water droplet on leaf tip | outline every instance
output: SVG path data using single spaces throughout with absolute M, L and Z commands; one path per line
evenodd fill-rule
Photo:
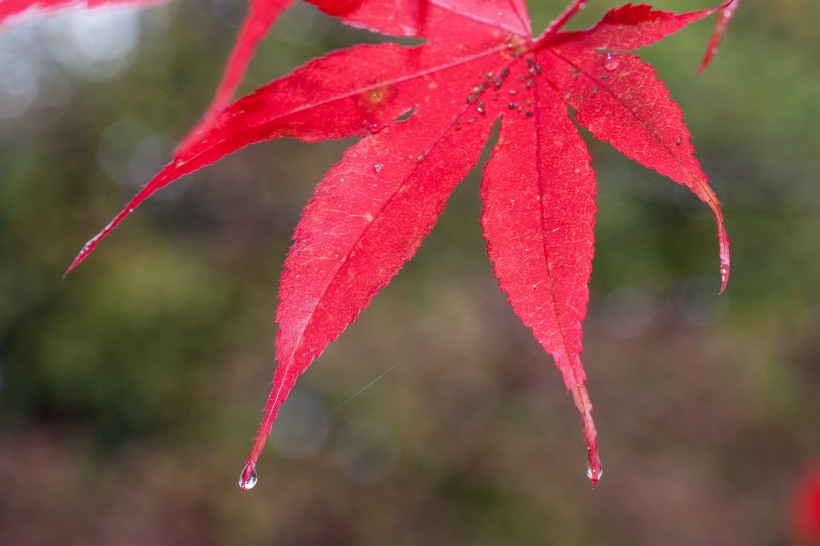
M 619 61 L 616 56 L 610 53 L 607 53 L 604 59 L 603 64 L 604 69 L 610 71 L 617 69 L 619 65 Z
M 587 477 L 593 482 L 593 486 L 599 481 L 603 474 L 602 469 L 593 470 L 592 466 L 588 464 L 587 471 Z
M 720 293 L 722 293 L 725 289 L 729 279 L 730 268 L 729 264 L 722 263 L 720 267 L 721 286 Z
M 242 490 L 246 491 L 252 489 L 256 485 L 257 481 L 257 472 L 255 466 L 248 464 L 244 467 L 240 477 L 239 482 L 239 486 Z

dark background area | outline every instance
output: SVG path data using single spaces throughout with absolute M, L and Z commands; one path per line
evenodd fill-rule
M 176 0 L 165 6 L 137 12 L 70 13 L 4 28 L 0 36 L 0 545 L 93 544 L 326 544 L 793 545 L 793 492 L 820 461 L 820 192 L 820 67 L 820 3 L 810 0 L 770 3 L 744 1 L 711 68 L 699 79 L 694 74 L 716 19 L 711 17 L 644 51 L 683 108 L 700 159 L 724 205 L 733 251 L 733 279 L 720 297 L 715 225 L 708 209 L 676 184 L 621 157 L 608 146 L 589 140 L 599 183 L 597 242 L 583 357 L 599 430 L 605 476 L 593 492 L 588 481 L 580 420 L 557 370 L 509 308 L 492 275 L 478 221 L 480 165 L 457 189 L 437 227 L 398 277 L 302 378 L 276 424 L 253 491 L 243 494 L 236 485 L 273 373 L 277 281 L 295 224 L 316 183 L 352 141 L 306 144 L 284 141 L 255 145 L 181 181 L 143 205 L 65 282 L 60 277 L 78 250 L 167 159 L 174 144 L 199 117 L 215 88 L 245 6 L 229 0 Z M 302 3 L 285 15 L 252 62 L 243 94 L 328 50 L 381 37 L 345 28 Z M 529 1 L 536 28 L 543 28 L 566 2 Z M 577 24 L 591 24 L 617 2 L 591 1 Z M 656 6 L 680 11 L 708 7 L 709 1 L 665 1 Z

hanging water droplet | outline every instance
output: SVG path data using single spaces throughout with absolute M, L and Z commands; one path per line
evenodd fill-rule
M 257 472 L 255 466 L 249 463 L 244 467 L 239 480 L 239 487 L 244 491 L 250 490 L 256 485 L 257 481 Z
M 603 64 L 604 69 L 610 71 L 617 69 L 619 65 L 619 61 L 617 57 L 610 53 L 607 53 L 604 59 Z
M 598 468 L 597 470 L 594 470 L 591 465 L 588 465 L 587 470 L 587 477 L 593 482 L 593 488 L 600 479 L 602 475 L 602 469 Z

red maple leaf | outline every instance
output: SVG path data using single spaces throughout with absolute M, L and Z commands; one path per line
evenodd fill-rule
M 790 520 L 790 526 L 793 540 L 793 544 L 811 546 L 820 544 L 820 466 L 816 462 L 801 474 L 800 478 L 793 488 L 786 506 L 786 514 Z
M 239 482 L 245 490 L 255 485 L 257 462 L 278 411 L 299 376 L 390 281 L 430 232 L 454 187 L 474 167 L 494 125 L 500 122 L 499 137 L 484 171 L 481 193 L 484 204 L 481 221 L 494 271 L 514 310 L 556 363 L 580 413 L 588 449 L 588 474 L 594 485 L 602 474 L 595 427 L 580 354 L 592 259 L 596 185 L 586 146 L 567 113 L 571 107 L 578 123 L 631 158 L 689 188 L 713 210 L 717 223 L 723 291 L 729 275 L 729 246 L 718 201 L 696 159 L 682 115 L 653 69 L 628 51 L 651 44 L 720 8 L 677 14 L 631 5 L 612 10 L 590 30 L 566 32 L 561 28 L 583 7 L 584 0 L 576 0 L 538 37 L 533 36 L 524 0 L 313 0 L 321 9 L 350 25 L 390 35 L 424 38 L 424 44 L 410 47 L 389 43 L 362 45 L 329 54 L 225 107 L 257 42 L 291 0 L 254 0 L 217 96 L 202 121 L 183 142 L 173 158 L 98 235 L 87 243 L 68 270 L 74 269 L 119 222 L 156 190 L 251 143 L 283 137 L 311 141 L 364 135 L 322 179 L 298 226 L 281 281 L 276 355 L 278 364 L 261 426 Z
M 128 5 L 143 6 L 162 3 L 166 0 L 0 0 L 0 26 L 26 16 L 37 15 L 62 9 L 78 7 L 91 8 L 106 6 L 124 6 Z

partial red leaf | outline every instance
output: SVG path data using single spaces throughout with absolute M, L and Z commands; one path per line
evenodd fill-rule
M 344 138 L 380 129 L 415 105 L 415 95 L 407 96 L 407 90 L 396 85 L 402 78 L 384 77 L 384 65 L 414 65 L 420 74 L 441 68 L 435 59 L 421 58 L 417 49 L 404 48 L 393 44 L 379 44 L 335 52 L 309 63 L 285 77 L 276 81 L 237 101 L 221 113 L 210 127 L 198 139 L 176 154 L 172 162 L 167 165 L 146 185 L 100 233 L 86 243 L 69 268 L 67 273 L 79 265 L 120 222 L 153 193 L 184 176 L 210 164 L 247 145 L 266 140 L 289 137 L 311 142 L 334 138 Z
M 572 32 L 562 32 L 552 37 L 546 37 L 545 44 L 551 48 L 558 48 L 563 43 L 572 44 L 577 48 L 613 50 L 631 50 L 650 45 L 676 32 L 691 23 L 699 20 L 713 13 L 716 9 L 711 9 L 679 14 L 657 10 L 647 5 L 636 5 L 628 4 L 619 8 L 615 8 L 607 12 L 600 22 L 590 29 Z
M 647 45 L 714 11 L 708 10 L 681 15 L 647 10 L 645 6 L 627 6 L 609 13 L 600 24 L 588 31 L 560 34 L 546 47 L 543 68 L 549 80 L 576 112 L 576 119 L 597 138 L 609 142 L 617 149 L 634 160 L 687 187 L 711 208 L 716 219 L 721 267 L 721 293 L 725 288 L 729 278 L 730 264 L 729 243 L 719 202 L 698 162 L 680 109 L 652 68 L 637 57 L 619 51 Z M 637 33 L 629 27 L 644 29 Z
M 425 19 L 444 34 L 448 25 L 459 30 L 450 34 L 469 36 L 453 50 L 436 48 L 433 44 L 416 48 L 403 48 L 396 45 L 363 46 L 331 54 L 312 62 L 229 106 L 210 123 L 189 137 L 173 158 L 123 209 L 106 227 L 84 245 L 66 272 L 72 272 L 115 227 L 150 195 L 185 175 L 217 161 L 226 155 L 252 143 L 283 137 L 291 137 L 307 141 L 342 138 L 379 130 L 387 123 L 409 110 L 429 89 L 417 90 L 399 84 L 405 81 L 415 81 L 426 74 L 444 70 L 452 66 L 506 51 L 508 45 L 498 36 L 509 36 L 508 32 L 493 20 L 486 22 L 431 4 Z M 518 1 L 501 14 L 513 17 Z M 462 83 L 467 87 L 471 83 L 452 80 L 447 85 Z M 458 90 L 459 101 L 467 93 Z M 372 1 L 363 4 L 379 4 Z
M 793 543 L 798 546 L 810 546 L 820 544 L 820 465 L 816 464 L 806 470 L 795 488 L 792 492 L 788 507 L 788 515 L 790 519 Z
M 0 27 L 13 22 L 20 17 L 39 15 L 63 9 L 78 7 L 93 8 L 108 6 L 120 6 L 124 5 L 141 6 L 158 5 L 166 0 L 0 0 Z
M 294 237 L 295 243 L 287 258 L 279 295 L 277 349 L 278 364 L 265 414 L 243 476 L 243 483 L 250 479 L 280 405 L 284 402 L 296 379 L 356 317 L 412 256 L 439 216 L 450 193 L 476 163 L 492 126 L 492 119 L 487 116 L 477 116 L 463 100 L 455 101 L 443 95 L 433 95 L 408 121 L 391 125 L 381 132 L 367 137 L 348 151 L 341 162 L 334 166 L 317 188 L 315 197 L 308 205 Z M 473 66 L 468 66 L 449 76 L 465 78 Z M 432 81 L 448 76 L 438 73 Z
M 281 14 L 292 4 L 293 0 L 250 0 L 249 11 L 240 29 L 236 42 L 227 62 L 222 79 L 217 88 L 215 95 L 200 121 L 196 125 L 177 147 L 177 152 L 183 153 L 196 144 L 207 130 L 214 122 L 218 115 L 230 102 L 236 89 L 242 81 L 248 65 L 258 45 Z M 17 16 L 42 11 L 51 11 L 72 7 L 85 7 L 92 8 L 100 6 L 123 5 L 149 5 L 162 3 L 166 0 L 0 0 L 0 25 Z
M 552 354 L 582 416 L 585 437 L 588 444 L 588 470 L 594 486 L 602 473 L 591 406 L 585 383 L 586 378 L 579 356 L 582 350 L 581 321 L 585 318 L 593 253 L 595 201 L 595 180 L 586 146 L 567 115 L 566 105 L 544 80 L 532 79 L 533 85 L 523 85 L 513 97 L 527 107 L 519 111 L 516 107 L 504 116 L 497 144 L 485 169 L 482 190 L 484 205 L 482 223 L 495 273 L 515 312 L 532 331 L 547 353 Z M 510 76 L 530 82 L 527 66 L 520 63 Z M 539 66 L 543 52 L 530 58 L 532 66 Z
M 202 118 L 180 144 L 177 149 L 177 153 L 184 153 L 191 147 L 195 146 L 202 136 L 214 122 L 219 114 L 229 103 L 242 80 L 248 65 L 259 43 L 265 36 L 280 14 L 292 4 L 293 0 L 251 0 L 248 13 L 240 29 L 236 42 L 226 65 L 221 82 L 217 88 L 215 95 Z
M 740 4 L 740 0 L 729 0 L 720 10 L 719 18 L 714 31 L 710 39 L 704 56 L 698 70 L 698 74 L 702 74 L 710 64 L 720 45 L 723 36 L 729 24 Z
M 486 39 L 485 33 L 473 31 L 478 27 L 498 29 L 503 32 L 524 36 L 532 36 L 531 27 L 525 0 L 309 0 L 327 14 L 337 17 L 348 25 L 390 35 L 426 38 L 457 43 L 473 41 L 477 38 Z M 452 23 L 459 20 L 472 22 L 466 25 Z

